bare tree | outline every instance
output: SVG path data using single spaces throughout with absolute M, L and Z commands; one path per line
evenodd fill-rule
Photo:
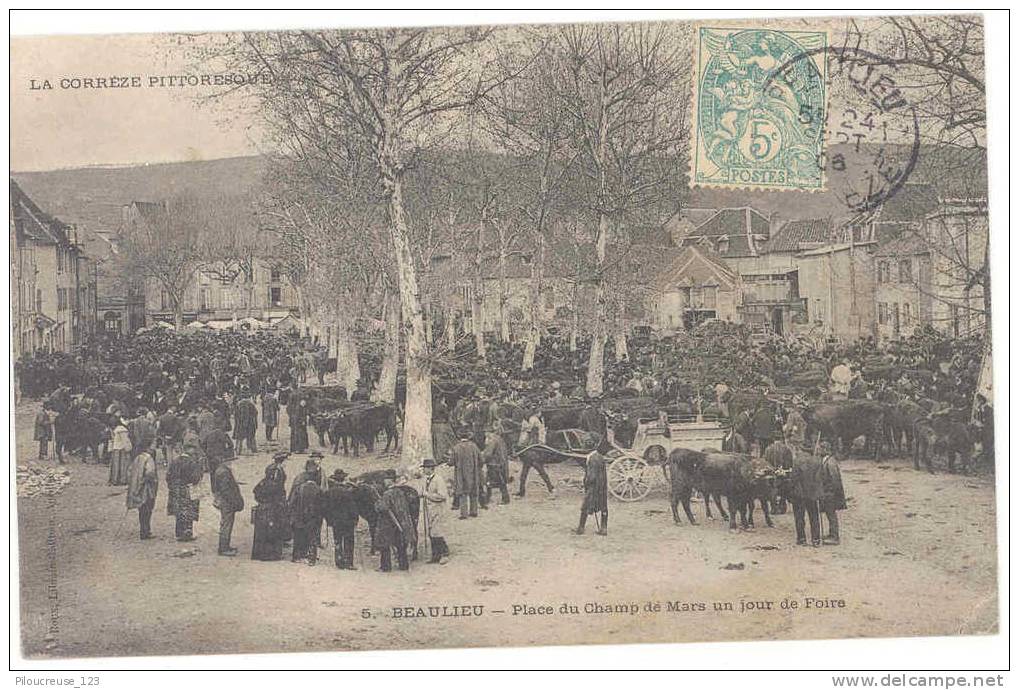
M 686 111 L 690 51 L 688 38 L 676 24 L 578 25 L 559 28 L 550 47 L 558 60 L 557 96 L 570 119 L 571 143 L 583 176 L 587 210 L 597 229 L 594 244 L 597 261 L 593 281 L 596 309 L 586 385 L 588 395 L 597 396 L 603 391 L 604 347 L 607 336 L 607 311 L 605 281 L 609 244 L 626 244 L 626 226 L 642 216 L 660 216 L 661 222 L 676 203 L 675 190 L 680 174 L 678 154 L 687 142 Z
M 555 81 L 560 73 L 559 64 L 551 47 L 548 31 L 524 32 L 520 43 L 498 52 L 499 67 L 504 73 L 518 76 L 505 80 L 480 103 L 485 116 L 482 122 L 496 149 L 506 156 L 507 164 L 513 167 L 513 195 L 508 204 L 518 232 L 513 240 L 520 244 L 531 244 L 530 269 L 529 331 L 521 369 L 530 370 L 543 332 L 540 314 L 549 227 L 566 200 L 563 190 L 578 153 L 570 148 L 570 119 L 559 101 Z M 503 288 L 499 303 L 504 307 L 505 293 Z
M 940 209 L 913 230 L 931 253 L 934 279 L 941 289 L 931 291 L 932 298 L 950 303 L 990 330 L 991 314 L 986 175 L 986 124 L 984 42 L 982 19 L 978 16 L 948 15 L 944 16 L 891 17 L 864 21 L 848 20 L 844 41 L 851 59 L 871 68 L 883 67 L 893 71 L 895 84 L 911 107 L 907 118 L 916 115 L 921 143 L 919 172 L 938 192 Z
M 178 329 L 182 327 L 186 294 L 203 262 L 201 247 L 204 240 L 222 229 L 222 215 L 211 203 L 188 196 L 178 196 L 155 205 L 133 219 L 129 226 L 122 229 L 116 261 L 116 273 L 126 280 L 140 279 L 156 286 L 167 296 L 174 315 L 174 324 Z
M 362 160 L 378 184 L 378 198 L 385 207 L 393 260 L 397 274 L 407 358 L 407 407 L 404 451 L 407 457 L 420 458 L 431 452 L 431 379 L 425 318 L 412 243 L 413 228 L 407 216 L 405 201 L 407 172 L 420 151 L 438 142 L 453 128 L 455 112 L 470 105 L 494 85 L 487 77 L 483 49 L 492 31 L 464 28 L 439 30 L 403 29 L 246 34 L 237 55 L 245 66 L 259 66 L 272 75 L 272 83 L 260 91 L 260 107 L 288 152 L 300 160 L 320 160 L 324 168 L 349 167 L 350 157 Z

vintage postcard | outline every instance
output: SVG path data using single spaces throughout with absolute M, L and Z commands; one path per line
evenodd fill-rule
M 999 631 L 989 258 L 1007 230 L 989 223 L 983 17 L 958 14 L 437 27 L 13 37 L 11 41 L 10 275 L 21 653 L 28 659 L 507 646 L 985 635 Z

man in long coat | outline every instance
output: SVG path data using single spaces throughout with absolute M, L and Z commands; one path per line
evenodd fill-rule
M 754 413 L 752 422 L 753 434 L 754 438 L 757 442 L 759 449 L 759 455 L 763 456 L 775 432 L 776 422 L 774 412 L 768 404 L 762 404 Z
M 838 545 L 840 541 L 840 526 L 837 511 L 847 509 L 845 493 L 839 465 L 833 453 L 830 445 L 826 442 L 822 447 L 822 456 L 820 472 L 822 484 L 822 496 L 820 502 L 820 511 L 824 513 L 827 518 L 829 530 L 827 535 L 823 539 L 823 543 L 827 545 Z
M 238 455 L 247 443 L 249 452 L 258 453 L 255 437 L 257 426 L 257 409 L 245 390 L 234 407 L 234 438 Z
M 606 459 L 600 452 L 596 451 L 590 454 L 585 463 L 584 486 L 585 493 L 580 515 L 579 524 L 574 533 L 580 535 L 584 534 L 587 516 L 591 514 L 600 514 L 600 520 L 597 531 L 598 535 L 607 535 L 608 518 L 607 473 Z
M 262 419 L 265 429 L 266 440 L 273 440 L 273 433 L 279 422 L 279 413 L 280 405 L 275 392 L 268 392 L 262 396 Z
M 476 444 L 471 439 L 474 431 L 470 428 L 465 428 L 461 434 L 461 440 L 450 449 L 450 463 L 454 469 L 454 491 L 460 511 L 460 520 L 478 516 L 478 501 L 480 489 L 481 473 L 481 454 Z
M 428 458 L 422 465 L 425 475 L 425 479 L 422 492 L 424 512 L 425 528 L 429 537 L 431 546 L 431 558 L 429 563 L 447 564 L 450 551 L 445 539 L 446 534 L 444 529 L 446 503 L 449 497 L 449 486 L 445 473 L 435 471 L 439 464 L 434 459 Z
M 221 462 L 234 457 L 234 448 L 233 443 L 225 430 L 217 427 L 212 430 L 203 440 L 202 446 L 206 460 L 211 483 L 217 466 Z
M 355 531 L 359 516 L 356 493 L 359 487 L 347 481 L 347 473 L 338 468 L 328 479 L 328 487 L 321 498 L 322 516 L 326 523 L 332 530 L 334 542 L 334 563 L 337 568 L 352 570 L 356 569 L 353 563 Z
M 406 493 L 394 485 L 393 480 L 387 477 L 382 480 L 386 488 L 376 505 L 379 515 L 376 531 L 376 544 L 380 551 L 380 572 L 388 572 L 392 571 L 392 554 L 395 549 L 399 570 L 409 570 L 409 564 L 407 552 L 408 538 L 414 528 L 410 516 Z
M 148 449 L 156 439 L 156 430 L 155 426 L 147 416 L 147 410 L 141 408 L 138 412 L 138 416 L 130 421 L 128 425 L 129 435 L 134 449 Z
M 288 405 L 288 418 L 291 432 L 290 443 L 290 453 L 303 453 L 307 451 L 309 446 L 308 433 L 308 409 L 306 399 L 302 396 L 296 396 L 291 398 Z
M 214 504 L 221 514 L 218 549 L 219 556 L 233 556 L 237 555 L 237 549 L 230 545 L 235 515 L 244 509 L 244 501 L 237 483 L 232 471 L 233 457 L 229 457 L 218 463 L 212 477 L 212 488 Z
M 304 473 L 296 479 L 289 498 L 289 510 L 293 535 L 292 562 L 298 562 L 303 559 L 307 559 L 309 565 L 315 565 L 317 561 L 317 551 L 321 527 L 320 501 L 321 489 L 321 469 L 319 463 L 320 453 L 313 453 L 306 464 Z
M 509 475 L 509 459 L 506 444 L 502 436 L 495 430 L 487 432 L 485 448 L 482 452 L 482 460 L 485 467 L 485 484 L 482 505 L 487 506 L 491 499 L 493 487 L 498 488 L 501 493 L 501 501 L 503 505 L 511 503 L 507 484 Z
M 792 504 L 797 541 L 797 545 L 807 545 L 805 517 L 809 520 L 811 544 L 819 547 L 821 543 L 819 505 L 825 495 L 825 471 L 823 458 L 799 452 L 792 461 L 792 465 L 779 484 L 779 492 Z M 827 442 L 822 442 L 821 447 L 823 453 L 831 449 Z
M 151 531 L 151 516 L 154 508 L 156 496 L 158 492 L 158 477 L 155 459 L 146 446 L 133 459 L 128 471 L 128 488 L 126 496 L 128 509 L 138 509 L 140 539 L 144 540 L 153 538 Z
M 53 436 L 53 428 L 52 421 L 48 412 L 44 409 L 40 409 L 35 418 L 34 425 L 34 434 L 33 439 L 39 443 L 38 449 L 38 460 L 45 460 L 48 456 L 48 444 Z

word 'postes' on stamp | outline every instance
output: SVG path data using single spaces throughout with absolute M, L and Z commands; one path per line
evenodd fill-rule
M 813 191 L 825 188 L 822 162 L 827 94 L 824 58 L 794 60 L 793 58 L 828 46 L 828 34 L 823 31 L 782 31 L 773 29 L 700 27 L 697 37 L 697 76 L 694 92 L 694 145 L 692 153 L 691 185 Z

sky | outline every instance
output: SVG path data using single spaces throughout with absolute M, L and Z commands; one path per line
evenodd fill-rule
M 161 85 L 149 86 L 149 78 L 192 73 L 186 51 L 156 45 L 152 36 L 138 35 L 94 36 L 11 37 L 11 145 L 10 156 L 11 170 L 20 172 L 101 165 L 122 165 L 172 161 L 203 160 L 259 153 L 260 133 L 249 117 L 238 111 L 227 122 L 225 109 L 200 105 L 194 96 L 209 92 L 207 87 L 186 88 L 170 87 L 165 79 Z M 142 86 L 126 88 L 62 88 L 61 79 L 111 78 L 138 77 Z M 38 87 L 47 79 L 53 90 L 33 89 L 33 80 Z

